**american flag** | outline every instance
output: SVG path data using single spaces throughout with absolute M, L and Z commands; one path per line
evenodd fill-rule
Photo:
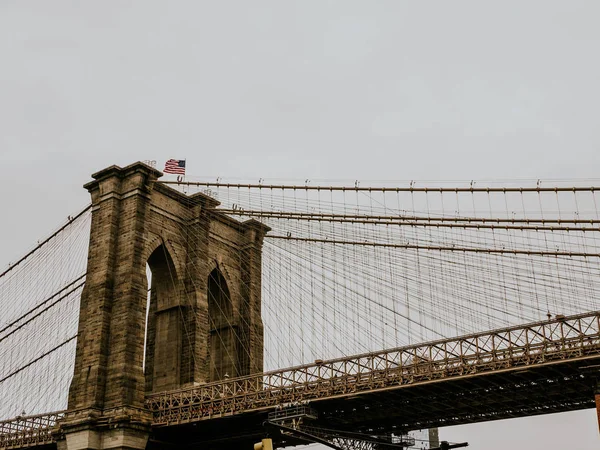
M 185 169 L 186 161 L 184 160 L 180 160 L 170 159 L 165 163 L 165 167 L 163 171 L 166 173 L 174 174 L 185 175 Z

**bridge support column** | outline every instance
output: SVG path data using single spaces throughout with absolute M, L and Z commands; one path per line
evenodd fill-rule
M 134 408 L 117 408 L 101 412 L 92 410 L 69 411 L 60 423 L 60 427 L 56 438 L 58 450 L 145 450 L 150 433 L 150 425 L 151 421 L 150 414 L 147 410 Z
M 189 196 L 157 182 L 162 173 L 140 162 L 123 168 L 112 166 L 92 175 L 94 180 L 86 184 L 92 200 L 92 212 L 86 282 L 82 292 L 74 372 L 69 392 L 67 413 L 57 424 L 56 436 L 62 450 L 145 449 L 151 429 L 152 414 L 145 406 L 146 394 L 189 386 L 223 378 L 263 372 L 263 326 L 261 318 L 261 255 L 263 239 L 270 228 L 254 220 L 240 222 L 217 210 L 218 200 L 200 193 Z M 147 268 L 153 273 L 148 287 Z
M 264 331 L 261 316 L 261 282 L 262 248 L 263 240 L 269 228 L 257 221 L 247 221 L 245 234 L 247 242 L 243 250 L 242 267 L 242 288 L 243 292 L 242 313 L 245 318 L 244 325 L 244 336 L 248 343 L 249 352 L 243 356 L 243 374 L 251 374 L 263 372 L 263 353 Z
M 111 426 L 107 426 L 96 429 L 82 429 L 78 431 L 73 430 L 69 432 L 57 441 L 57 450 L 102 450 L 106 449 L 115 450 L 145 450 L 149 435 L 149 430 L 145 427 L 133 426 L 130 424 L 127 426 L 117 426 L 113 428 Z
M 67 414 L 59 423 L 59 437 L 65 450 L 145 449 L 150 430 L 151 414 L 144 408 L 145 392 L 145 381 L 142 365 L 144 350 L 144 328 L 147 297 L 146 262 L 143 255 L 143 247 L 145 240 L 145 226 L 150 207 L 150 197 L 154 183 L 161 173 L 140 163 L 125 168 L 111 167 L 92 175 L 95 180 L 85 185 L 92 197 L 92 218 L 86 283 L 82 294 L 74 373 L 70 388 Z

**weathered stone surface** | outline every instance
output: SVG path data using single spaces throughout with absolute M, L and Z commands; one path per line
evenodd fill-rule
M 92 197 L 92 220 L 86 284 L 82 294 L 79 328 L 74 375 L 69 394 L 69 412 L 62 425 L 67 449 L 144 448 L 149 430 L 149 415 L 143 410 L 145 394 L 214 380 L 226 376 L 237 376 L 263 371 L 263 327 L 261 317 L 261 253 L 263 238 L 269 229 L 257 221 L 239 222 L 217 211 L 217 200 L 202 194 L 188 196 L 157 182 L 162 173 L 139 162 L 124 168 L 112 166 L 93 175 L 94 181 L 85 185 Z M 150 302 L 148 306 L 147 263 L 152 273 Z M 109 431 L 100 425 L 108 420 L 112 424 Z M 148 308 L 148 317 L 146 346 L 146 312 Z

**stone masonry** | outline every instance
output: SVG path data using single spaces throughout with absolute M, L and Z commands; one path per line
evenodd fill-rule
M 86 283 L 82 295 L 74 375 L 70 389 L 68 411 L 60 426 L 59 448 L 69 450 L 94 449 L 144 449 L 150 430 L 150 416 L 143 406 L 146 394 L 208 382 L 227 376 L 238 376 L 263 371 L 263 327 L 261 317 L 261 252 L 263 239 L 269 228 L 257 221 L 239 222 L 217 211 L 218 201 L 203 194 L 187 195 L 157 182 L 160 172 L 140 162 L 123 168 L 112 166 L 92 175 L 93 181 L 85 185 L 92 197 L 92 219 Z M 152 273 L 151 295 L 148 303 L 147 265 Z

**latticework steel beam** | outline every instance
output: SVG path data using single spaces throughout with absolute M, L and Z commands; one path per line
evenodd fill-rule
M 600 311 L 465 336 L 328 361 L 267 373 L 220 381 L 189 389 L 153 394 L 147 398 L 147 406 L 153 414 L 155 427 L 164 427 L 253 412 L 271 410 L 278 406 L 300 402 L 323 402 L 344 398 L 351 402 L 368 395 L 372 396 L 405 388 L 420 390 L 422 394 L 433 381 L 439 387 L 452 380 L 460 381 L 463 390 L 469 386 L 469 380 L 477 380 L 472 386 L 481 389 L 490 379 L 488 391 L 495 389 L 498 375 L 514 374 L 511 383 L 521 396 L 533 391 L 530 405 L 526 409 L 513 401 L 509 391 L 505 392 L 496 408 L 518 416 L 573 409 L 568 400 L 557 400 L 557 407 L 551 411 L 537 403 L 538 391 L 545 388 L 538 380 L 530 381 L 525 375 L 537 368 L 548 368 L 548 383 L 552 384 L 557 379 L 575 382 L 581 375 L 563 375 L 558 368 L 577 362 L 593 361 L 600 357 Z M 16 418 L 0 422 L 0 448 L 42 445 L 53 442 L 52 429 L 65 412 Z M 439 409 L 447 409 L 452 417 L 446 424 L 498 418 L 493 414 L 480 417 L 473 413 L 468 402 L 462 405 L 454 399 L 454 404 L 445 405 L 442 397 L 432 397 L 430 406 Z M 371 419 L 378 422 L 376 413 Z
M 29 416 L 22 416 L 10 420 L 0 421 L 0 448 L 20 448 L 36 446 L 47 444 L 54 442 L 52 431 L 59 419 L 64 416 L 64 412 L 55 412 L 45 414 Z
M 176 424 L 265 409 L 288 403 L 320 400 L 417 385 L 423 383 L 554 364 L 572 360 L 600 356 L 600 311 L 574 316 L 437 341 L 329 361 L 261 374 L 216 382 L 197 387 L 152 395 L 147 398 L 147 407 L 153 412 L 155 425 Z

